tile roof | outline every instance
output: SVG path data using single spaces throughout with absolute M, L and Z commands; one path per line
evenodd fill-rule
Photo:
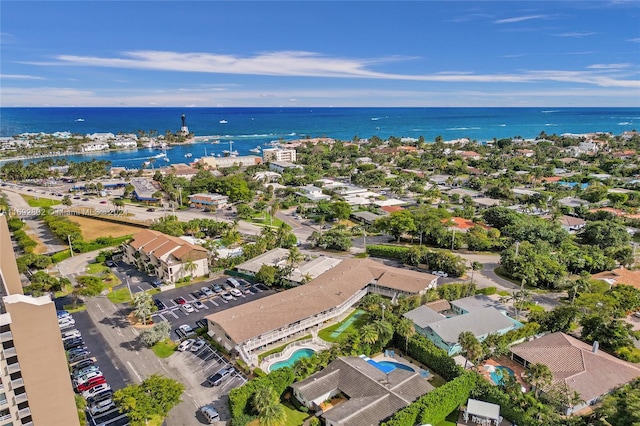
M 565 384 L 569 389 L 577 391 L 583 400 L 587 402 L 599 396 L 606 394 L 622 385 L 640 377 L 640 369 L 600 350 L 594 353 L 592 346 L 563 333 L 557 332 L 512 347 L 511 352 L 530 363 L 540 363 L 548 366 L 553 375 L 553 385 Z
M 449 302 L 445 299 L 439 299 L 441 300 L 436 300 L 425 304 L 423 305 L 437 312 L 441 312 L 446 311 L 451 309 L 451 306 Z
M 187 241 L 180 238 L 167 235 L 157 231 L 149 230 L 143 230 L 133 236 L 133 240 L 129 243 L 134 249 L 139 250 L 148 255 L 153 253 L 153 255 L 159 258 L 169 253 L 177 259 L 182 260 L 188 257 L 194 260 L 206 257 L 208 251 L 203 247 L 192 244 Z
M 491 307 L 448 318 L 443 318 L 428 325 L 429 328 L 446 342 L 450 344 L 456 343 L 460 334 L 464 331 L 470 331 L 477 337 L 497 332 L 504 329 L 515 328 L 515 324 L 505 315 L 493 307 Z
M 409 311 L 402 315 L 409 319 L 416 325 L 421 328 L 427 328 L 431 324 L 446 318 L 443 315 L 428 307 L 424 305 Z
M 356 293 L 375 280 L 382 286 L 409 292 L 416 292 L 426 289 L 437 277 L 429 274 L 387 266 L 369 259 L 352 259 L 344 259 L 341 263 L 306 284 L 209 315 L 207 319 L 219 325 L 235 343 L 240 343 L 265 333 L 327 311 L 343 304 Z
M 329 364 L 326 368 L 302 381 L 293 384 L 292 388 L 309 400 L 314 400 L 332 391 L 338 390 L 347 396 L 348 400 L 326 411 L 322 416 L 326 419 L 342 426 L 370 426 L 377 425 L 397 411 L 405 407 L 415 400 L 433 389 L 429 382 L 417 373 L 401 369 L 396 369 L 386 374 L 360 357 L 339 357 Z
M 622 267 L 611 271 L 606 271 L 602 272 L 592 275 L 592 279 L 597 279 L 604 280 L 612 284 L 624 284 L 632 286 L 640 290 L 640 271 L 632 271 Z

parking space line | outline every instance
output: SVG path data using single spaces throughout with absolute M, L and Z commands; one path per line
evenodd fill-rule
M 177 314 L 176 314 L 174 310 L 170 310 L 172 311 L 167 311 L 167 313 L 172 315 L 177 319 L 179 318 Z
M 219 306 L 219 305 L 215 300 L 211 299 L 209 301 L 215 306 Z

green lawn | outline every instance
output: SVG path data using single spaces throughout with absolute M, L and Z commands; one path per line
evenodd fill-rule
M 305 419 L 309 418 L 309 413 L 303 413 L 292 408 L 287 405 L 283 404 L 284 409 L 286 413 L 286 422 L 283 424 L 286 426 L 299 426 L 303 424 Z
M 109 269 L 109 268 L 104 265 L 100 263 L 91 263 L 87 265 L 86 271 L 88 274 L 97 275 L 110 270 Z
M 73 304 L 65 305 L 62 308 L 72 314 L 73 313 L 80 312 L 86 310 L 86 306 L 83 302 L 79 302 L 75 308 L 74 308 Z
M 111 291 L 107 296 L 110 301 L 115 304 L 126 303 L 130 301 L 131 301 L 131 296 L 129 291 L 128 288 L 123 288 L 113 291 Z
M 326 328 L 319 331 L 318 336 L 322 339 L 328 342 L 335 342 L 343 338 L 348 335 L 348 334 L 357 330 L 364 325 L 367 321 L 368 315 L 365 313 L 360 314 L 359 318 L 352 323 L 337 336 L 333 336 L 334 331 L 338 330 L 343 324 L 351 319 L 355 315 L 359 312 L 364 312 L 360 310 L 356 310 L 349 315 L 349 316 L 339 323 L 330 326 Z
M 61 204 L 59 200 L 44 198 L 35 197 L 30 195 L 21 195 L 26 200 L 30 207 L 39 208 L 49 207 Z
M 152 346 L 153 352 L 160 358 L 166 358 L 173 354 L 175 350 L 176 346 L 174 342 L 168 339 L 167 340 L 159 342 Z
M 432 386 L 436 387 L 440 387 L 448 382 L 440 376 L 430 371 L 430 372 L 432 376 L 429 377 L 429 382 Z

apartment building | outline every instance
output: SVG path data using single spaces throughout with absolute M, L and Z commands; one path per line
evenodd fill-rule
M 262 152 L 264 162 L 276 161 L 281 162 L 286 162 L 295 163 L 297 160 L 297 153 L 295 149 L 270 148 L 272 149 L 264 149 Z
M 139 269 L 151 275 L 157 276 L 160 280 L 170 283 L 174 283 L 179 279 L 189 276 L 196 277 L 209 275 L 208 252 L 204 247 L 192 244 L 180 238 L 167 235 L 157 231 L 145 230 L 134 235 L 132 241 L 123 247 L 123 259 L 126 263 L 134 265 Z
M 6 217 L 0 216 L 0 425 L 6 426 L 31 425 L 80 425 L 65 353 L 58 324 L 55 305 L 49 296 L 33 297 L 24 295 L 7 224 Z

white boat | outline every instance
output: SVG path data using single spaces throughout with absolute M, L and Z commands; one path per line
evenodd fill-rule
M 219 144 L 220 142 L 220 140 L 216 140 L 218 139 L 211 141 L 212 144 Z
M 256 147 L 249 150 L 249 151 L 253 153 L 260 153 L 261 151 L 261 147 L 259 146 Z
M 224 120 L 220 120 L 219 123 L 222 124 L 227 124 L 228 122 L 229 121 L 222 119 Z
M 192 157 L 192 153 L 187 153 L 183 156 L 186 158 L 190 158 Z
M 152 157 L 155 158 L 163 158 L 167 157 L 167 155 L 164 151 L 163 153 L 158 154 Z
M 164 160 L 166 162 L 170 162 L 170 159 L 167 157 L 165 157 Z
M 85 120 L 83 118 L 79 118 L 74 121 L 78 122 L 84 122 Z

